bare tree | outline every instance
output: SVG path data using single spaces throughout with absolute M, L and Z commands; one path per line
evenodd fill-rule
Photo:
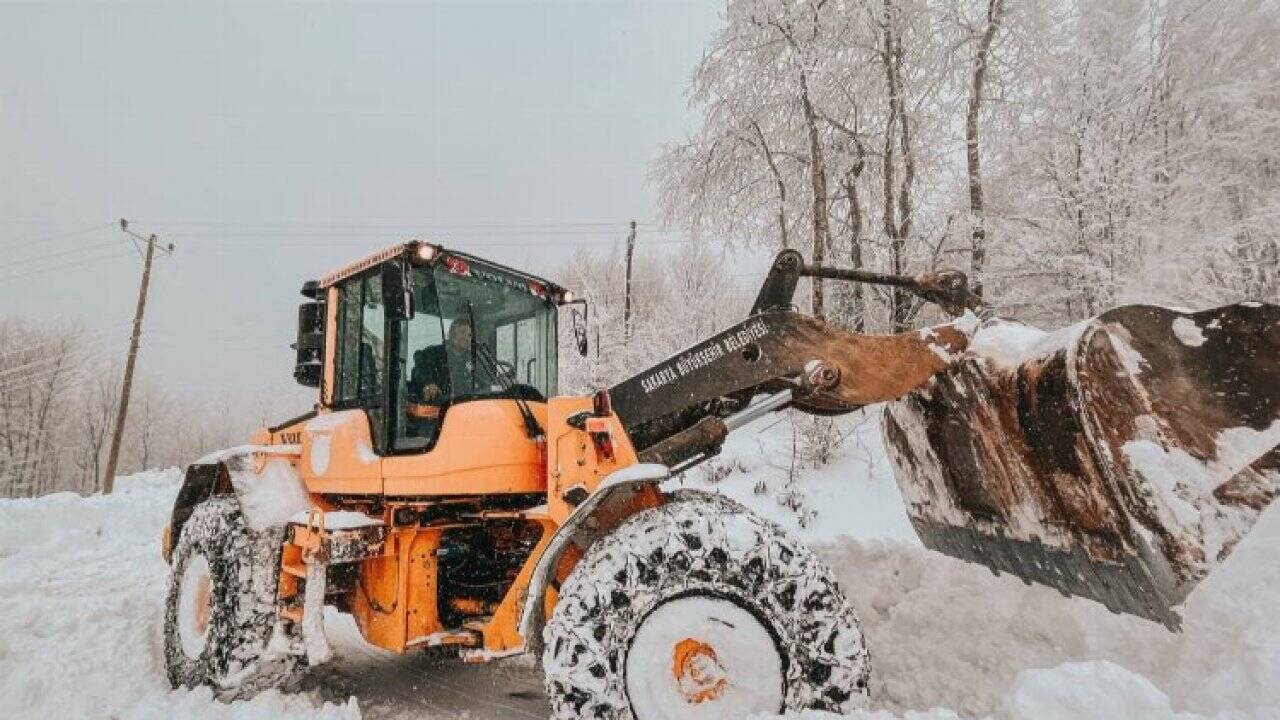
M 0 322 L 0 347 L 8 348 L 0 358 L 0 449 L 0 486 L 9 497 L 35 496 L 59 488 L 61 459 L 60 435 L 65 414 L 61 411 L 66 392 L 84 360 L 70 331 L 41 332 L 16 321 Z
M 967 172 L 971 221 L 971 272 L 975 285 L 975 293 L 981 296 L 986 250 L 986 229 L 980 163 L 979 130 L 979 119 L 983 103 L 991 46 L 1002 19 L 1004 0 L 988 0 L 985 24 L 978 39 L 974 55 L 969 95 L 965 120 L 966 152 Z
M 119 367 L 111 364 L 94 336 L 66 328 L 49 329 L 0 315 L 0 398 L 0 497 L 29 497 L 57 491 L 99 492 L 103 483 L 104 447 L 118 404 Z M 242 443 L 266 415 L 268 393 L 260 392 L 223 400 L 220 405 L 184 397 L 146 377 L 139 378 L 137 408 L 125 430 L 124 445 L 128 469 L 134 471 L 185 464 L 211 450 Z
M 102 475 L 105 458 L 103 454 L 108 431 L 114 419 L 119 395 L 119 368 L 113 365 L 109 371 L 94 373 L 86 383 L 85 400 L 81 403 L 82 411 L 78 417 L 78 451 L 76 455 L 76 464 L 80 468 L 82 477 L 81 486 L 84 491 L 95 493 L 101 491 L 103 479 Z
M 881 57 L 886 85 L 887 112 L 885 122 L 882 170 L 883 211 L 883 227 L 890 246 L 890 272 L 903 275 L 906 271 L 906 242 L 911 232 L 913 217 L 912 189 L 915 178 L 915 162 L 911 142 L 910 120 L 904 100 L 903 75 L 904 53 L 898 12 L 892 0 L 883 0 L 883 14 L 880 28 L 882 44 Z M 911 297 L 906 291 L 894 287 L 890 292 L 890 316 L 893 329 L 898 332 L 906 329 Z M 898 182 L 895 171 L 895 149 L 901 152 L 902 178 Z
M 767 164 L 777 189 L 777 224 L 782 248 L 789 248 L 790 244 L 787 231 L 787 187 L 773 154 L 769 146 L 769 142 L 758 122 L 752 120 L 751 127 L 755 134 L 761 154 Z

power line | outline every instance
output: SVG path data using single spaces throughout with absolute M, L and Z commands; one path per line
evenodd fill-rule
M 423 238 L 461 249 L 474 248 L 535 248 L 550 245 L 541 238 L 562 239 L 559 245 L 571 247 L 611 245 L 618 242 L 618 236 L 605 232 L 610 227 L 624 228 L 629 222 L 583 220 L 581 221 L 485 223 L 375 223 L 349 224 L 290 222 L 258 223 L 231 221 L 168 221 L 162 224 L 198 228 L 180 233 L 185 238 L 212 240 L 216 245 L 267 241 L 276 246 L 365 246 L 381 238 L 368 236 L 390 234 Z M 125 253 L 98 252 L 109 249 L 110 241 L 17 259 L 0 266 L 0 270 L 12 270 L 0 276 L 0 280 L 15 280 L 121 256 Z M 653 223 L 637 221 L 651 236 L 684 234 L 684 229 L 660 227 Z M 96 253 L 68 261 L 31 269 L 17 267 L 83 252 Z M 75 231 L 46 237 L 28 244 L 39 243 L 86 233 L 103 226 L 97 224 Z M 667 246 L 681 244 L 687 241 L 682 237 L 648 240 L 649 245 Z M 142 249 L 137 242 L 146 238 L 133 237 L 135 250 L 141 255 Z M 196 243 L 196 249 L 210 246 Z M 477 241 L 468 238 L 482 236 Z
M 595 227 L 599 228 L 626 227 L 630 220 L 546 221 L 477 222 L 453 222 L 409 219 L 405 220 L 350 223 L 315 221 L 286 221 L 264 222 L 230 221 L 149 221 L 154 225 L 163 227 L 176 226 L 263 228 L 310 228 L 329 229 L 430 228 L 470 229 L 526 229 L 535 228 L 550 229 L 570 227 Z M 646 221 L 636 221 L 641 226 L 652 226 L 658 224 Z
M 202 230 L 181 232 L 180 236 L 184 239 L 198 238 L 224 241 L 257 240 L 267 238 L 311 238 L 360 240 L 391 237 L 409 239 L 423 239 L 437 241 L 458 238 L 478 237 L 483 238 L 569 238 L 573 237 L 606 240 L 617 237 L 611 231 L 599 229 L 546 230 L 542 229 L 498 231 L 491 230 L 461 231 L 417 227 L 400 230 L 390 229 L 365 229 L 349 231 L 335 230 L 301 230 L 295 229 L 215 231 Z M 679 229 L 646 229 L 648 233 L 655 235 L 677 235 L 686 232 Z M 619 228 L 617 232 L 622 232 L 625 228 Z
M 7 393 L 54 377 L 65 371 L 67 375 L 67 381 L 87 378 L 94 369 L 83 367 L 83 364 L 92 362 L 103 358 L 97 356 L 87 356 L 75 364 L 61 365 L 56 368 L 13 378 L 8 378 L 0 387 L 0 392 Z
M 57 344 L 64 341 L 64 338 L 58 337 L 53 337 L 30 344 L 22 347 L 10 349 L 0 353 L 0 359 L 16 354 L 32 351 L 39 348 L 46 347 Z M 77 339 L 82 340 L 87 336 L 101 335 L 108 329 L 114 329 L 129 324 L 129 321 L 108 324 L 87 330 L 75 330 L 78 335 Z
M 475 241 L 464 238 L 436 237 L 423 238 L 452 249 L 464 249 L 474 247 L 521 247 L 533 249 L 557 246 L 562 247 L 585 247 L 590 245 L 600 248 L 610 243 L 620 242 L 618 237 L 595 237 L 596 242 L 566 242 L 558 243 L 519 241 Z M 271 246 L 282 247 L 329 247 L 368 246 L 380 243 L 390 245 L 396 240 L 372 238 L 368 239 L 352 238 L 337 240 L 293 240 L 267 241 Z M 671 239 L 646 241 L 646 245 L 678 245 L 686 243 L 684 239 L 675 238 Z M 265 237 L 256 238 L 228 238 L 226 245 L 242 240 L 261 242 Z M 199 249 L 210 249 L 216 246 L 195 244 L 189 247 Z
M 6 275 L 0 275 L 0 280 L 14 280 L 42 274 L 52 271 L 87 264 L 93 262 L 112 259 L 116 257 L 122 257 L 128 254 L 127 249 L 121 248 L 120 250 L 97 256 L 81 258 L 69 262 L 42 267 L 28 272 L 13 273 Z
M 69 238 L 87 233 L 97 229 L 103 229 L 110 226 L 110 223 L 105 223 L 99 222 L 86 227 L 76 230 L 48 235 L 37 239 L 18 242 L 7 246 L 9 248 L 15 248 L 46 244 L 53 242 L 62 241 Z
M 67 365 L 61 365 L 57 367 L 40 370 L 30 374 L 7 379 L 0 387 L 0 392 L 7 392 L 40 381 L 51 378 L 64 370 L 68 370 L 71 374 L 64 380 L 68 383 L 88 378 L 99 369 L 90 366 L 95 363 L 106 359 L 109 354 L 118 348 L 118 344 L 109 344 L 82 356 L 71 358 Z
M 39 382 L 53 378 L 58 372 L 47 372 L 29 377 L 17 378 L 9 384 L 0 386 L 0 393 L 8 393 L 23 387 L 27 387 Z M 68 389 L 83 381 L 90 379 L 97 372 L 97 368 L 87 367 L 69 367 L 69 373 L 63 380 L 63 388 Z M 94 360 L 102 358 L 91 358 Z M 87 363 L 91 359 L 86 359 Z
M 313 238 L 345 238 L 352 242 L 362 242 L 371 236 L 402 235 L 447 242 L 449 238 L 479 235 L 491 236 L 548 237 L 586 236 L 603 241 L 612 241 L 617 237 L 608 231 L 612 228 L 623 229 L 630 226 L 630 221 L 608 221 L 588 220 L 580 221 L 498 222 L 439 222 L 410 220 L 406 221 L 375 221 L 356 223 L 306 222 L 182 221 L 156 221 L 156 224 L 184 228 L 181 232 L 183 238 L 210 238 L 225 241 L 286 237 Z M 686 233 L 686 229 L 637 221 L 648 233 L 668 235 Z M 503 244 L 523 244 L 517 241 Z
M 56 338 L 45 346 L 56 345 L 62 342 L 69 343 L 62 354 L 52 355 L 25 363 L 0 370 L 0 378 L 43 365 L 50 365 L 67 359 L 68 355 L 73 355 L 72 360 L 84 362 L 94 359 L 97 355 L 101 355 L 104 350 L 96 350 L 82 355 L 78 355 L 79 347 L 71 344 L 75 342 L 84 342 L 83 336 L 75 338 Z M 109 345 L 118 345 L 119 341 L 105 341 Z M 33 375 L 44 373 L 46 370 L 37 370 Z
M 19 265 L 46 260 L 52 258 L 59 257 L 75 253 L 85 252 L 93 249 L 117 245 L 119 241 L 112 240 L 92 244 L 65 249 L 42 255 L 24 257 L 1 264 L 0 268 L 8 268 Z

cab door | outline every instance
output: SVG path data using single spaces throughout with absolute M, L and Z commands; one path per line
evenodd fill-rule
M 355 493 L 382 493 L 381 456 L 386 450 L 387 403 L 388 393 L 387 315 L 380 270 L 376 267 L 359 275 L 347 279 L 330 289 L 330 337 L 334 338 L 331 372 L 325 374 L 332 384 L 325 391 L 330 411 L 308 422 L 303 428 L 302 469 L 312 492 Z

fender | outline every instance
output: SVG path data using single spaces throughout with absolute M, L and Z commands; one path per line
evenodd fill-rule
M 162 539 L 162 555 L 168 563 L 185 524 L 198 504 L 214 496 L 234 494 L 239 502 L 247 523 L 253 531 L 281 523 L 297 512 L 310 509 L 312 504 L 291 459 L 300 456 L 300 445 L 261 445 L 235 447 L 209 454 L 190 464 L 186 469 L 183 482 L 177 493 L 169 522 L 164 529 Z
M 653 486 L 669 477 L 670 473 L 668 466 L 654 463 L 639 463 L 613 472 L 603 479 L 597 489 L 578 506 L 555 532 L 536 564 L 526 591 L 526 597 L 518 628 L 527 652 L 540 653 L 542 648 L 542 630 L 546 620 L 546 592 L 553 580 L 554 571 L 566 550 L 572 545 L 585 552 L 598 537 L 609 532 L 620 520 L 615 520 L 608 528 L 591 521 L 605 515 L 609 506 L 629 499 L 646 486 Z

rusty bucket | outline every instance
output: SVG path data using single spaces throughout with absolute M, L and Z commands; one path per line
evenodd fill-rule
M 1050 335 L 1012 323 L 992 320 L 981 329 L 963 359 L 926 386 L 887 406 L 884 418 L 886 441 L 911 520 L 927 547 L 1099 602 L 1116 612 L 1128 612 L 1177 628 L 1176 606 L 1233 549 L 1280 490 L 1280 305 L 1243 303 L 1196 313 L 1142 305 L 1125 306 Z

